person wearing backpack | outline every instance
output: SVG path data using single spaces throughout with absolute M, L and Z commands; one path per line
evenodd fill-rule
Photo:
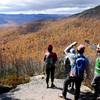
M 46 80 L 47 88 L 49 88 L 49 78 L 51 73 L 51 86 L 52 88 L 55 87 L 54 82 L 55 66 L 55 64 L 57 60 L 57 54 L 52 51 L 53 50 L 53 46 L 51 45 L 49 45 L 48 48 L 47 52 L 45 54 L 44 59 L 46 67 Z
M 95 66 L 94 77 L 92 83 L 93 88 L 94 86 L 94 92 L 95 90 L 94 95 L 95 99 L 97 99 L 97 98 L 100 94 L 100 45 L 98 43 L 97 47 L 96 52 L 97 50 L 97 56 Z
M 88 68 L 89 62 L 87 58 L 82 54 L 84 54 L 85 46 L 83 45 L 79 45 L 77 48 L 77 52 L 75 61 L 75 65 L 73 67 L 75 68 L 71 69 L 70 76 L 69 78 L 65 78 L 67 79 L 65 80 L 62 94 L 65 99 L 66 99 L 67 92 L 68 88 L 68 84 L 72 83 L 70 82 L 75 82 L 75 89 L 76 87 L 75 93 L 75 97 L 74 95 L 75 100 L 78 100 L 79 99 L 80 91 L 81 84 L 84 78 L 84 73 L 85 69 L 88 77 Z
M 74 68 L 73 67 L 75 64 L 76 55 L 76 51 L 74 47 L 75 45 L 76 47 L 77 42 L 74 42 L 69 45 L 67 47 L 64 51 L 64 52 L 66 56 L 65 55 L 66 59 L 64 60 L 68 62 L 66 64 L 65 62 L 66 68 L 67 69 L 69 70 L 67 71 L 66 72 L 66 73 L 68 76 L 69 77 L 70 70 Z M 74 82 L 70 82 L 72 83 L 68 85 L 70 86 L 72 91 L 74 90 Z

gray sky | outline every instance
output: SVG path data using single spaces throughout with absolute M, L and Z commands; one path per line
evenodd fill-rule
M 17 13 L 32 14 L 30 13 L 39 14 L 72 14 L 80 12 L 90 8 L 94 7 L 98 5 L 100 5 L 100 0 L 1 0 L 0 3 L 0 13 L 19 14 Z

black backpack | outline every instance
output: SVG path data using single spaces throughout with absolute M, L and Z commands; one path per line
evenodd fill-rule
M 54 61 L 53 60 L 52 54 L 48 54 L 50 55 L 46 55 L 46 57 L 45 61 L 46 65 L 52 65 L 50 66 L 54 65 Z
M 70 61 L 68 57 L 66 58 L 65 58 L 64 62 L 64 66 L 70 66 Z
M 66 74 L 68 74 L 70 72 L 71 68 L 70 61 L 68 57 L 67 56 L 64 60 L 64 66 L 65 70 L 64 68 Z

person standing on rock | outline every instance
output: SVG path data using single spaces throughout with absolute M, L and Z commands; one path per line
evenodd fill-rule
M 55 87 L 54 82 L 55 66 L 55 64 L 57 60 L 57 54 L 53 52 L 53 46 L 51 45 L 49 45 L 46 53 L 45 54 L 44 59 L 46 67 L 46 80 L 47 88 L 49 88 L 49 79 L 51 73 L 51 88 Z
M 84 72 L 86 69 L 87 76 L 88 78 L 88 72 L 89 66 L 88 68 L 89 63 L 88 59 L 83 55 L 85 50 L 85 46 L 83 45 L 79 45 L 77 48 L 77 52 L 75 60 L 75 65 L 74 65 L 72 70 L 71 68 L 70 77 L 66 78 L 64 84 L 62 95 L 66 100 L 67 89 L 68 91 L 68 86 L 71 82 L 75 82 L 75 89 L 76 87 L 75 94 L 75 98 L 74 96 L 75 100 L 78 100 L 79 99 L 80 91 L 81 84 L 83 80 L 84 76 Z
M 95 91 L 94 95 L 95 99 L 96 100 L 97 98 L 100 94 L 100 45 L 98 43 L 97 47 L 96 52 L 97 50 L 97 56 L 95 66 L 94 77 L 92 82 L 92 86 L 93 86 Z
M 66 64 L 66 70 L 69 70 L 65 72 L 67 72 L 66 74 L 69 74 L 70 72 L 71 68 L 72 70 L 75 64 L 76 55 L 76 51 L 74 47 L 76 46 L 77 42 L 74 42 L 72 43 L 68 46 L 67 47 L 64 51 L 64 52 L 66 56 L 64 57 L 66 57 L 65 60 L 66 62 L 66 59 L 68 63 L 68 61 L 67 59 L 69 59 L 69 62 L 71 62 Z M 72 91 L 74 90 L 74 82 L 71 82 L 70 86 Z M 68 76 L 69 76 L 70 75 L 68 75 Z M 69 72 L 68 72 L 68 71 L 69 71 Z

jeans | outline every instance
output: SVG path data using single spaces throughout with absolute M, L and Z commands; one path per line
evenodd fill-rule
M 94 87 L 94 96 L 97 98 L 100 94 L 100 74 L 99 76 L 95 76 L 92 82 L 92 86 Z
M 68 88 L 68 85 L 72 82 L 76 83 L 75 84 L 75 89 L 76 87 L 75 94 L 75 100 L 78 100 L 80 94 L 80 90 L 81 84 L 83 80 L 83 78 L 79 77 L 67 77 L 64 82 L 63 92 L 63 96 L 66 97 Z

